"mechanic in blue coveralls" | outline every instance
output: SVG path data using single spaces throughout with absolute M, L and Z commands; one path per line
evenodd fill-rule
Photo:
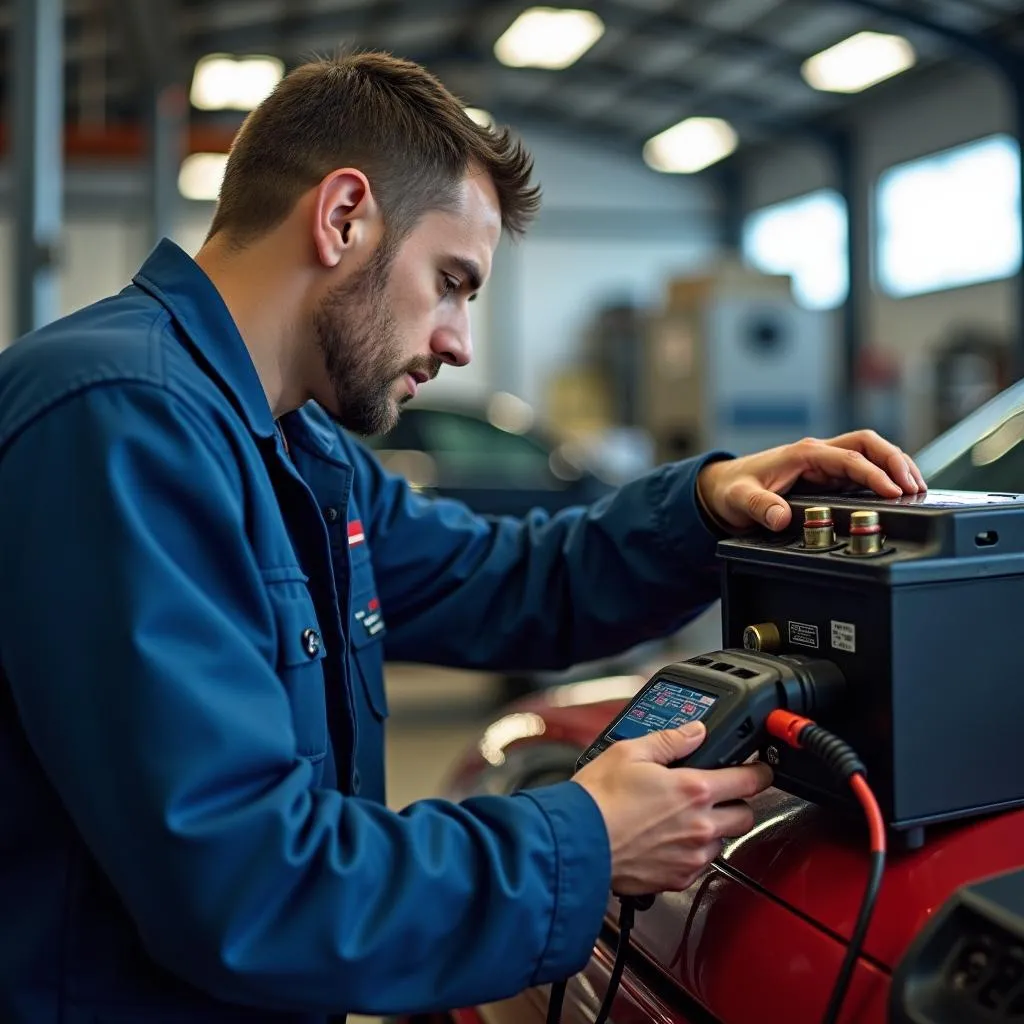
M 684 889 L 730 837 L 752 827 L 746 799 L 770 783 L 764 765 L 705 772 L 664 767 L 700 744 L 700 726 L 620 743 L 567 782 L 509 797 L 418 803 L 397 814 L 383 805 L 384 659 L 480 668 L 554 668 L 607 655 L 674 630 L 716 598 L 715 539 L 757 523 L 782 528 L 792 513 L 780 496 L 802 476 L 820 485 L 852 480 L 888 497 L 925 486 L 901 451 L 867 431 L 733 459 L 717 455 L 664 466 L 593 507 L 519 520 L 484 520 L 451 501 L 425 499 L 385 472 L 352 436 L 384 431 L 443 363 L 462 367 L 472 356 L 467 305 L 486 281 L 501 231 L 520 235 L 539 205 L 528 154 L 505 135 L 476 127 L 452 96 L 416 65 L 366 53 L 301 67 L 249 117 L 234 144 L 210 236 L 194 260 L 165 240 L 124 291 L 18 341 L 0 357 L 0 1013 L 3 1022 L 302 1022 L 351 1011 L 394 1012 L 482 1003 L 570 974 L 588 961 L 611 886 L 623 893 Z

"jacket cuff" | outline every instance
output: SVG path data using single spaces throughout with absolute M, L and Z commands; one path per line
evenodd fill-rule
M 710 463 L 734 458 L 733 454 L 722 451 L 715 451 L 702 456 L 671 464 L 656 472 L 651 479 L 654 492 L 653 507 L 658 533 L 670 555 L 692 568 L 704 568 L 713 563 L 718 541 L 733 535 L 716 522 L 698 496 L 697 482 L 701 470 Z
M 554 902 L 547 945 L 542 955 L 530 984 L 538 985 L 563 979 L 583 969 L 588 961 L 598 937 L 608 900 L 611 884 L 611 854 L 607 831 L 602 814 L 590 794 L 577 783 L 571 781 L 516 794 L 534 802 L 544 814 L 552 830 L 555 852 Z

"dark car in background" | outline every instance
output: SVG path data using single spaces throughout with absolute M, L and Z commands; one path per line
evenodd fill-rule
M 402 476 L 423 493 L 456 499 L 480 514 L 523 516 L 535 508 L 551 513 L 570 506 L 590 504 L 612 491 L 615 483 L 589 465 L 585 449 L 577 444 L 557 442 L 534 425 L 532 409 L 513 395 L 496 394 L 486 405 L 466 402 L 432 406 L 413 406 L 404 411 L 393 431 L 366 441 L 386 468 Z
M 609 464 L 595 453 L 595 448 L 576 442 L 558 442 L 535 425 L 531 407 L 512 395 L 496 394 L 487 404 L 466 402 L 408 408 L 392 432 L 365 441 L 386 467 L 406 477 L 420 492 L 456 498 L 480 514 L 520 516 L 537 507 L 553 513 L 562 508 L 594 502 L 646 467 L 644 457 L 634 458 L 629 469 Z M 930 485 L 935 488 L 1013 491 L 1024 488 L 1024 380 L 1007 389 L 923 448 L 915 457 Z
M 522 517 L 536 509 L 552 514 L 573 506 L 590 505 L 651 466 L 651 450 L 629 431 L 615 432 L 598 442 L 558 441 L 536 425 L 533 408 L 516 396 L 498 391 L 487 402 L 447 401 L 443 404 L 417 404 L 405 409 L 392 432 L 365 441 L 385 468 L 404 477 L 419 493 L 458 500 L 480 515 Z M 499 700 L 506 701 L 524 694 L 593 675 L 632 671 L 653 646 L 645 645 L 620 657 L 582 665 L 560 672 L 519 671 L 503 673 L 497 680 Z

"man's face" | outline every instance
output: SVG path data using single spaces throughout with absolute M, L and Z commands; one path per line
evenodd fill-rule
M 314 328 L 328 378 L 329 392 L 322 401 L 329 413 L 344 427 L 363 436 L 388 432 L 397 421 L 401 405 L 414 396 L 419 386 L 436 376 L 442 363 L 465 366 L 472 356 L 468 305 L 488 276 L 501 229 L 499 202 L 491 178 L 484 174 L 471 174 L 463 180 L 454 209 L 428 212 L 393 253 L 386 237 L 364 267 L 325 296 L 314 313 Z

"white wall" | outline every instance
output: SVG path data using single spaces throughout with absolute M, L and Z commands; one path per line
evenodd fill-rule
M 879 174 L 893 165 L 994 133 L 1013 131 L 1012 109 L 1007 91 L 994 74 L 979 66 L 959 66 L 925 74 L 898 88 L 894 82 L 879 101 L 866 96 L 863 107 L 851 121 L 857 140 L 856 176 L 869 199 L 850 213 L 867 219 L 872 244 L 870 199 Z M 1017 330 L 1015 315 L 1016 281 L 1012 279 L 904 299 L 892 299 L 878 292 L 873 284 L 866 294 L 862 311 L 865 335 L 861 342 L 899 355 L 906 367 L 905 396 L 907 407 L 908 446 L 917 447 L 934 433 L 930 410 L 932 396 L 928 376 L 931 355 L 952 329 L 965 324 L 988 325 L 1009 335 Z M 812 144 L 784 146 L 749 158 L 744 165 L 744 206 L 750 210 L 837 182 L 827 154 Z M 870 266 L 859 271 L 870 275 Z
M 148 243 L 145 225 L 141 218 L 132 214 L 92 216 L 80 213 L 66 216 L 62 239 L 63 253 L 58 277 L 59 313 L 63 315 L 119 291 L 127 285 L 147 255 Z M 0 324 L 0 348 L 13 340 L 13 293 L 14 289 L 13 226 L 8 216 L 0 219 L 0 308 L 3 312 Z M 205 232 L 207 220 L 204 209 L 185 213 L 174 235 L 175 240 L 193 254 L 196 250 Z
M 516 352 L 521 362 L 519 376 L 522 397 L 538 406 L 543 404 L 545 381 L 551 373 L 570 367 L 579 355 L 581 342 L 593 312 L 610 299 L 628 300 L 637 304 L 661 304 L 666 278 L 694 270 L 709 254 L 710 242 L 700 238 L 671 241 L 609 240 L 598 245 L 588 240 L 541 237 L 527 241 L 523 246 L 520 285 L 522 303 Z
M 708 186 L 695 178 L 656 174 L 645 167 L 638 155 L 620 154 L 577 142 L 570 143 L 535 131 L 523 137 L 535 157 L 536 177 L 544 192 L 542 212 L 524 241 L 500 248 L 492 277 L 488 336 L 494 352 L 495 383 L 541 406 L 548 375 L 577 359 L 589 321 L 601 305 L 610 301 L 660 302 L 667 278 L 697 268 L 717 251 L 716 205 Z

